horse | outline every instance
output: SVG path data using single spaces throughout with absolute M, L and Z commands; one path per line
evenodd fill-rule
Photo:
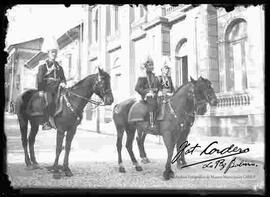
M 189 123 L 189 118 L 192 117 L 196 107 L 196 103 L 199 103 L 205 101 L 211 105 L 216 106 L 218 101 L 214 91 L 209 80 L 201 77 L 197 80 L 195 80 L 190 76 L 191 81 L 178 88 L 172 96 L 166 103 L 164 115 L 163 119 L 157 122 L 157 124 L 167 150 L 167 160 L 163 174 L 164 179 L 167 180 L 174 177 L 174 173 L 171 168 L 171 161 L 173 154 L 173 150 L 176 144 L 179 144 L 185 136 L 182 135 L 184 130 L 186 129 Z M 122 160 L 121 149 L 122 151 L 122 140 L 124 131 L 126 131 L 127 136 L 126 147 L 134 166 L 137 171 L 142 171 L 142 167 L 138 163 L 133 153 L 132 146 L 136 129 L 138 133 L 147 132 L 148 121 L 142 121 L 128 122 L 128 115 L 132 105 L 136 102 L 136 99 L 130 98 L 115 105 L 113 109 L 113 118 L 117 133 L 117 140 L 116 144 L 118 153 L 118 158 L 119 172 L 124 174 L 125 170 Z
M 144 132 L 141 130 L 137 130 L 137 135 L 136 139 L 139 152 L 141 160 L 142 163 L 146 164 L 151 162 L 147 156 L 146 152 L 145 151 L 144 144 L 147 133 L 148 132 Z M 194 118 L 192 113 L 190 118 L 193 119 L 189 122 L 192 123 L 185 128 L 182 128 L 181 136 L 180 137 L 177 142 L 177 151 L 179 151 L 179 149 L 182 143 L 186 141 L 189 134 L 192 126 L 195 119 L 195 116 Z M 207 102 L 204 100 L 203 99 L 200 103 L 196 102 L 196 105 L 195 110 L 197 115 L 204 115 L 207 111 Z M 177 158 L 177 168 L 181 170 L 181 166 L 188 164 L 187 163 L 185 159 L 185 154 L 181 154 L 180 157 Z
M 68 88 L 63 89 L 60 99 L 62 106 L 61 112 L 54 116 L 54 121 L 57 132 L 56 147 L 56 154 L 54 163 L 51 167 L 51 170 L 56 173 L 61 169 L 58 163 L 59 157 L 62 150 L 62 145 L 64 136 L 66 132 L 65 154 L 62 169 L 65 175 L 69 177 L 73 175 L 69 167 L 69 155 L 72 141 L 82 117 L 83 110 L 87 103 L 90 102 L 100 106 L 103 101 L 103 105 L 112 105 L 114 98 L 111 90 L 110 79 L 110 75 L 102 69 L 98 68 L 98 72 L 94 74 L 89 75 L 72 86 Z M 35 138 L 37 134 L 40 125 L 44 123 L 44 114 L 34 115 L 27 111 L 29 104 L 33 109 L 33 111 L 37 111 L 43 104 L 42 100 L 39 95 L 44 92 L 35 89 L 27 90 L 17 97 L 16 102 L 16 113 L 18 118 L 20 129 L 22 144 L 25 156 L 25 163 L 27 167 L 40 168 L 38 162 L 36 161 L 34 149 Z M 98 96 L 102 99 L 102 102 L 94 101 L 90 99 L 94 92 Z M 31 127 L 28 140 L 27 141 L 28 123 L 30 123 Z M 27 146 L 28 141 L 29 143 L 30 159 L 28 153 Z M 32 98 L 35 102 L 29 102 Z

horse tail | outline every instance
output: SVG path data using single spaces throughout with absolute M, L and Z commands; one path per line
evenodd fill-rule
M 29 101 L 33 94 L 37 92 L 37 90 L 31 89 L 24 92 L 16 98 L 15 105 L 15 112 L 17 115 L 20 128 L 22 144 L 24 148 L 27 147 L 27 139 L 28 121 L 28 117 L 26 113 L 26 109 Z

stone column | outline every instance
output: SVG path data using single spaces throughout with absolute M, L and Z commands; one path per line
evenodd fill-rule
M 131 72 L 131 68 L 134 67 L 132 59 L 132 42 L 130 38 L 131 31 L 130 24 L 131 23 L 130 16 L 132 7 L 128 5 L 124 5 L 120 7 L 119 8 L 119 17 L 120 33 L 121 51 L 120 58 L 121 56 L 122 78 L 122 82 L 126 84 L 125 87 L 126 92 L 123 96 L 127 98 L 130 97 L 131 79 L 131 75 L 135 74 Z

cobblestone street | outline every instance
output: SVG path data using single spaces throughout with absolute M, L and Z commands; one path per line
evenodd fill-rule
M 175 164 L 171 165 L 175 173 L 175 178 L 165 182 L 162 175 L 164 170 L 167 155 L 165 147 L 161 144 L 149 143 L 148 141 L 145 145 L 146 150 L 151 161 L 149 164 L 142 164 L 143 171 L 138 173 L 132 165 L 124 145 L 125 137 L 123 141 L 122 155 L 126 169 L 126 173 L 118 173 L 116 142 L 116 137 L 111 135 L 105 135 L 83 130 L 78 130 L 73 141 L 70 156 L 70 167 L 74 175 L 71 178 L 63 176 L 60 180 L 54 179 L 52 175 L 45 167 L 52 165 L 55 154 L 55 149 L 56 133 L 54 130 L 44 131 L 40 129 L 36 139 L 35 147 L 36 157 L 42 169 L 31 170 L 26 168 L 24 161 L 24 156 L 17 121 L 15 115 L 5 115 L 5 132 L 7 136 L 7 140 L 8 154 L 7 158 L 8 166 L 8 173 L 11 183 L 14 188 L 123 188 L 172 189 L 211 189 L 215 188 L 226 189 L 251 189 L 262 188 L 264 185 L 264 177 L 263 162 L 256 160 L 256 166 L 240 167 L 231 169 L 225 174 L 220 169 L 210 169 L 202 168 L 203 164 L 196 165 L 181 169 L 177 169 Z M 188 164 L 197 162 L 206 159 L 187 155 L 186 158 Z M 139 154 L 136 143 L 134 140 L 134 153 L 139 161 Z M 63 151 L 59 159 L 61 165 L 63 161 Z M 231 159 L 225 158 L 229 161 Z

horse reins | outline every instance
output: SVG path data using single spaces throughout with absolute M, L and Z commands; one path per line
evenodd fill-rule
M 94 101 L 96 100 L 89 99 L 85 97 L 73 92 L 66 88 L 65 89 L 68 93 L 84 100 L 88 102 L 86 103 L 90 103 L 95 105 L 96 106 L 92 109 L 94 109 L 100 106 L 105 106 L 104 104 L 100 104 L 103 102 Z M 73 112 L 78 119 L 79 117 L 78 121 L 80 121 L 82 117 L 82 115 L 81 115 L 83 111 L 82 111 L 79 113 L 78 114 L 72 105 L 67 97 L 67 94 L 66 93 L 62 95 L 64 99 L 66 102 L 67 106 L 71 112 Z
M 104 104 L 100 104 L 103 102 L 100 102 L 90 99 L 87 98 L 77 94 L 67 89 L 66 89 L 68 93 L 80 98 L 88 102 L 97 106 L 97 107 L 100 106 L 104 106 Z
M 194 102 L 194 107 L 198 107 L 197 106 L 202 104 L 206 102 L 206 101 L 207 100 L 203 99 L 199 101 L 196 99 L 196 95 L 195 94 L 194 89 L 193 89 L 188 93 L 190 98 L 191 96 Z M 181 122 L 179 123 L 179 119 L 171 103 L 171 99 L 169 99 L 167 103 L 168 103 L 170 110 L 171 114 L 178 120 L 178 124 L 179 124 L 181 128 L 182 127 L 184 126 L 184 123 Z M 195 117 L 195 113 L 194 112 L 192 113 L 187 113 L 185 110 L 182 114 L 184 115 L 184 119 L 186 122 L 189 117 L 191 118 L 194 118 Z

